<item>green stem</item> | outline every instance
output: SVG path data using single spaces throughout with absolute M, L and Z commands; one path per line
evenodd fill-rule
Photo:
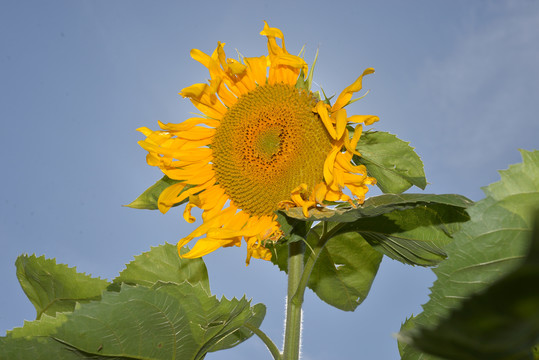
M 288 268 L 288 284 L 287 313 L 285 327 L 285 337 L 283 355 L 283 360 L 299 360 L 299 355 L 301 332 L 301 313 L 302 301 L 291 301 L 298 290 L 303 271 L 303 266 L 305 246 L 304 242 L 300 241 L 296 241 L 289 244 Z
M 244 326 L 258 336 L 264 343 L 272 355 L 274 359 L 275 360 L 282 360 L 282 358 L 279 350 L 277 347 L 269 337 L 261 330 L 259 328 L 252 325 L 248 323 L 247 322 Z

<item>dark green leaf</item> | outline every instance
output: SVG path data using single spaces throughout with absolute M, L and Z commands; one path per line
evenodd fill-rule
M 355 208 L 347 205 L 338 207 L 333 209 L 325 207 L 309 209 L 309 218 L 304 217 L 301 207 L 295 207 L 286 211 L 278 212 L 295 219 L 307 221 L 319 221 L 317 220 L 340 222 L 352 222 L 361 218 L 372 217 L 399 210 L 403 210 L 413 208 L 422 205 L 436 204 L 445 205 L 461 208 L 466 208 L 474 203 L 472 201 L 463 196 L 454 194 L 444 194 L 440 195 L 434 194 L 387 194 L 368 198 L 363 204 L 359 205 Z M 292 223 L 292 220 L 287 221 Z
M 511 166 L 507 171 L 501 172 L 502 180 L 485 189 L 487 197 L 469 209 L 471 219 L 455 236 L 455 241 L 446 247 L 449 258 L 433 271 L 439 276 L 432 289 L 430 301 L 423 306 L 424 311 L 413 320 L 415 330 L 400 332 L 401 341 L 411 342 L 422 350 L 449 359 L 532 359 L 531 347 L 539 342 L 539 289 L 536 285 L 539 281 L 539 253 L 537 238 L 529 253 L 532 221 L 531 208 L 539 208 L 539 152 L 523 152 L 524 163 Z M 407 344 L 401 344 L 403 359 L 436 359 L 417 350 Z
M 369 292 L 383 256 L 372 248 L 358 233 L 344 233 L 332 237 L 321 252 L 309 279 L 308 285 L 317 295 L 321 299 L 330 305 L 345 311 L 353 311 L 364 301 Z M 316 246 L 317 237 L 311 236 L 310 246 Z M 322 225 L 318 224 L 314 230 L 319 233 Z M 310 255 L 309 248 L 306 255 Z
M 158 281 L 180 283 L 187 281 L 194 285 L 200 283 L 205 290 L 210 293 L 209 281 L 206 267 L 202 258 L 192 259 L 180 258 L 178 254 L 176 245 L 166 244 L 156 247 L 152 247 L 150 251 L 137 256 L 126 267 L 113 281 L 115 288 L 119 288 L 119 283 L 124 283 L 132 285 L 138 284 L 150 287 Z M 182 253 L 187 252 L 188 248 L 183 248 Z
M 389 194 L 367 199 L 364 204 L 356 208 L 346 207 L 311 209 L 309 213 L 309 219 L 304 217 L 300 208 L 294 208 L 282 213 L 294 218 L 306 220 L 331 220 L 331 225 L 337 221 L 341 223 L 334 235 L 350 232 L 358 233 L 377 250 L 394 259 L 409 264 L 425 266 L 433 266 L 446 257 L 443 249 L 452 239 L 451 234 L 460 228 L 460 224 L 470 219 L 464 209 L 473 203 L 468 199 L 460 195 L 406 194 L 395 195 Z
M 382 254 L 376 251 L 359 235 L 352 233 L 347 233 L 333 236 L 320 252 L 309 279 L 308 285 L 320 299 L 337 308 L 346 311 L 352 311 L 366 299 L 382 258 Z M 272 247 L 272 262 L 277 265 L 283 271 L 287 272 L 288 248 L 288 243 L 280 241 Z M 308 237 L 304 261 L 306 262 L 316 248 L 322 228 L 322 223 L 312 229 Z M 336 224 L 331 223 L 330 228 Z
M 278 211 L 277 214 L 277 220 L 279 223 L 284 234 L 284 238 L 281 242 L 289 242 L 302 241 L 307 234 L 313 222 L 303 220 L 299 220 L 289 216 L 288 217 L 286 213 Z
M 125 206 L 138 209 L 145 209 L 154 210 L 158 209 L 158 199 L 161 193 L 167 188 L 172 185 L 180 182 L 180 180 L 176 180 L 172 179 L 165 175 L 153 185 L 146 190 L 132 202 Z M 188 198 L 174 205 L 177 206 L 187 202 Z M 186 186 L 180 193 L 190 188 L 189 186 Z
M 431 266 L 435 265 L 446 257 L 445 246 L 453 241 L 452 234 L 460 228 L 462 222 L 466 221 L 469 217 L 463 208 L 439 204 L 427 204 L 400 211 L 395 211 L 375 217 L 360 219 L 352 223 L 343 224 L 337 233 L 355 232 L 361 235 L 369 244 L 382 253 L 394 259 L 407 264 L 425 266 Z
M 44 314 L 53 315 L 57 312 L 73 311 L 76 302 L 86 302 L 99 299 L 102 292 L 109 284 L 106 280 L 95 278 L 85 274 L 77 272 L 75 268 L 69 268 L 63 264 L 56 264 L 55 259 L 47 259 L 43 256 L 37 257 L 34 255 L 21 255 L 16 259 L 17 277 L 25 293 L 36 309 L 38 319 Z
M 367 200 L 365 205 L 356 209 L 333 210 L 333 215 L 325 219 L 346 220 L 350 222 L 327 222 L 329 240 L 315 263 L 308 286 L 323 300 L 329 304 L 343 310 L 354 310 L 366 297 L 377 271 L 383 254 L 407 264 L 433 266 L 445 258 L 444 247 L 452 241 L 452 234 L 459 228 L 461 223 L 469 219 L 464 209 L 471 203 L 467 198 L 453 195 L 429 195 L 403 194 L 401 195 L 385 195 Z M 287 250 L 289 235 L 272 247 L 272 262 L 282 270 L 287 271 Z M 307 237 L 307 247 L 305 261 L 316 249 L 323 224 L 319 224 L 310 231 Z M 314 216 L 304 220 L 316 220 Z M 281 214 L 289 214 L 290 210 Z M 291 227 L 292 235 L 295 228 Z
M 362 164 L 366 166 L 369 175 L 377 179 L 377 186 L 385 193 L 401 193 L 408 189 L 414 185 L 422 189 L 426 187 L 426 180 L 422 161 L 411 146 L 390 133 L 376 131 L 378 132 L 367 132 L 362 135 L 356 148 L 362 156 L 354 156 L 354 161 L 358 164 Z
M 414 359 L 418 360 L 422 359 L 427 360 L 438 360 L 439 358 L 429 355 L 423 354 L 415 348 L 406 344 L 402 341 L 398 341 L 398 347 L 400 355 L 401 355 L 401 359 Z M 409 318 L 403 323 L 400 328 L 401 332 L 407 331 L 411 331 L 415 328 L 414 315 Z M 420 355 L 425 357 L 419 358 Z

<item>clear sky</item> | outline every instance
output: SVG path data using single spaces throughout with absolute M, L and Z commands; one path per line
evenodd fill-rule
M 178 207 L 167 214 L 122 208 L 162 175 L 145 163 L 145 152 L 136 144 L 143 136 L 134 130 L 142 125 L 157 129 L 157 121 L 180 122 L 196 109 L 177 94 L 182 88 L 208 79 L 207 70 L 188 56 L 193 47 L 210 53 L 221 40 L 232 55 L 236 48 L 246 57 L 266 54 L 266 39 L 258 34 L 265 20 L 284 31 L 288 51 L 296 54 L 305 44 L 308 63 L 321 50 L 314 81 L 329 94 L 338 93 L 369 66 L 377 71 L 364 80 L 364 88 L 371 90 L 368 96 L 350 107 L 349 113 L 380 115 L 381 120 L 373 128 L 391 132 L 410 142 L 424 160 L 430 193 L 459 193 L 478 201 L 483 196 L 480 187 L 498 180 L 497 171 L 521 160 L 517 148 L 531 150 L 539 146 L 539 1 L 472 1 L 467 0 L 381 1 L 147 1 L 41 1 L 0 1 L 0 119 L 2 127 L 2 169 L 0 179 L 0 289 L 0 329 L 1 333 L 35 317 L 35 311 L 17 283 L 14 262 L 19 253 L 42 254 L 96 276 L 111 279 L 136 255 L 164 242 L 174 243 L 196 228 L 184 222 Z M 303 359 L 398 359 L 397 345 L 392 336 L 409 314 L 420 312 L 434 277 L 429 269 L 411 267 L 385 259 L 367 300 L 352 314 L 329 307 L 308 290 L 304 310 Z M 205 257 L 213 293 L 229 297 L 246 295 L 269 306 L 262 328 L 280 345 L 284 318 L 285 275 L 269 263 L 259 260 L 245 268 L 245 247 L 219 250 Z M 254 338 L 234 349 L 210 354 L 207 359 L 271 359 L 259 339 Z

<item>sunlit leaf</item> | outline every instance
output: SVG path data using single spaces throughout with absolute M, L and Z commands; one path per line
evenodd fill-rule
M 233 346 L 246 339 L 237 336 L 237 331 L 247 322 L 254 322 L 257 327 L 261 321 L 261 304 L 256 308 L 250 306 L 250 302 L 245 299 L 219 300 L 210 295 L 199 285 L 193 286 L 186 282 L 181 284 L 165 283 L 156 283 L 153 288 L 122 285 L 121 292 L 105 292 L 101 301 L 84 304 L 76 309 L 62 326 L 57 329 L 54 338 L 69 346 L 89 354 L 105 356 L 122 356 L 132 358 L 157 359 L 202 359 L 208 351 L 221 348 L 220 342 Z M 226 343 L 228 336 L 236 336 L 227 343 Z
M 42 337 L 16 338 L 0 337 L 0 359 L 21 360 L 48 360 L 52 359 L 73 360 L 85 360 L 91 358 L 78 354 L 50 337 L 40 338 Z
M 133 201 L 129 204 L 124 206 L 139 209 L 158 210 L 158 200 L 159 196 L 165 189 L 174 184 L 175 184 L 181 181 L 172 179 L 165 175 L 153 185 L 146 190 L 139 196 Z M 188 198 L 172 206 L 177 206 L 185 203 L 189 200 Z M 182 189 L 182 192 L 188 189 L 189 185 Z
M 73 311 L 76 302 L 86 302 L 99 299 L 103 290 L 109 285 L 108 281 L 77 272 L 75 268 L 70 268 L 66 265 L 62 264 L 56 264 L 56 259 L 47 259 L 43 256 L 37 257 L 34 255 L 20 255 L 16 261 L 17 277 L 25 293 L 36 309 L 38 319 L 44 314 L 53 315 L 57 312 Z
M 27 323 L 21 328 L 17 328 L 9 332 L 6 337 L 0 338 L 0 358 L 5 359 L 155 359 L 202 359 L 207 352 L 230 348 L 248 339 L 253 334 L 243 326 L 247 323 L 255 327 L 259 327 L 265 315 L 265 305 L 259 304 L 251 307 L 250 302 L 245 299 L 217 300 L 215 296 L 210 296 L 200 284 L 193 286 L 186 282 L 181 284 L 157 282 L 151 289 L 140 285 L 135 287 L 123 285 L 119 292 L 105 292 L 101 300 L 80 305 L 71 313 L 62 313 L 55 317 L 44 315 L 42 319 Z
M 362 157 L 354 156 L 354 161 L 358 164 L 362 164 L 366 166 L 369 175 L 377 179 L 377 186 L 385 193 L 401 193 L 408 189 L 414 185 L 422 189 L 427 185 L 423 167 L 423 163 L 412 147 L 408 143 L 398 139 L 395 135 L 385 132 L 374 131 L 376 132 L 367 132 L 362 134 L 356 148 Z
M 24 326 L 7 332 L 6 337 L 0 337 L 0 359 L 21 360 L 37 360 L 62 359 L 70 360 L 105 359 L 105 357 L 89 355 L 77 350 L 62 343 L 54 338 L 57 329 L 68 320 L 69 313 L 58 313 L 55 317 L 44 314 L 40 320 L 30 321 L 25 321 Z M 121 360 L 128 358 L 116 357 L 107 357 L 108 360 Z
M 117 287 L 121 283 L 133 285 L 139 284 L 150 287 L 158 281 L 180 283 L 187 281 L 194 285 L 200 283 L 209 294 L 210 290 L 208 276 L 206 267 L 202 258 L 193 259 L 179 258 L 176 245 L 166 244 L 156 247 L 152 247 L 150 251 L 140 254 L 134 258 L 113 282 Z M 187 252 L 188 248 L 183 248 L 182 253 Z

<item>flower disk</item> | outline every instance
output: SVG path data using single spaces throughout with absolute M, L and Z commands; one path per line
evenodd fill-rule
M 332 147 L 331 139 L 323 124 L 313 109 L 317 101 L 310 92 L 285 84 L 261 86 L 238 99 L 237 103 L 227 112 L 216 131 L 212 144 L 213 158 L 213 166 L 218 182 L 235 205 L 251 215 L 272 215 L 281 201 L 289 199 L 292 191 L 300 184 L 305 184 L 311 189 L 323 180 L 323 165 Z

